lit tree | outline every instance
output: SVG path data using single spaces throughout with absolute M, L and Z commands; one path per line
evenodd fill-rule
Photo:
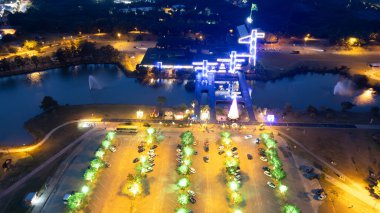
M 373 187 L 374 193 L 378 196 L 380 196 L 380 180 L 377 180 L 377 185 Z
M 286 176 L 286 174 L 281 167 L 278 167 L 274 168 L 271 172 L 272 176 L 278 181 L 279 181 L 285 178 Z
M 300 213 L 301 211 L 297 206 L 289 204 L 285 204 L 287 205 L 283 206 L 282 211 L 284 213 Z
M 68 199 L 68 206 L 70 210 L 74 211 L 79 209 L 82 203 L 82 201 L 85 196 L 85 194 L 81 193 L 74 193 L 76 194 L 72 194 Z
M 96 173 L 96 169 L 94 168 L 89 168 L 89 170 L 88 168 L 84 174 L 84 179 L 91 182 L 95 179 Z
M 140 180 L 138 179 L 133 179 L 135 180 L 130 180 L 126 183 L 122 189 L 122 193 L 128 195 L 129 197 L 134 198 L 138 196 L 142 193 L 142 185 Z
M 221 137 L 226 138 L 230 138 L 231 137 L 231 133 L 230 133 L 226 131 L 220 133 Z
M 185 131 L 187 132 L 182 133 L 180 137 L 181 137 L 181 143 L 184 145 L 192 145 L 194 142 L 194 138 L 193 134 L 189 131 Z

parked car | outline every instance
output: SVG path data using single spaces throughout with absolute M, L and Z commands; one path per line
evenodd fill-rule
M 104 162 L 106 163 L 104 164 L 106 168 L 108 168 L 112 165 L 108 162 Z
M 112 145 L 109 147 L 110 152 L 111 151 L 112 152 L 116 152 L 116 147 Z
M 222 150 L 217 153 L 220 155 L 224 154 L 224 150 Z
M 139 162 L 139 158 L 135 158 L 133 161 L 133 163 L 135 163 Z
M 244 138 L 244 139 L 248 140 L 246 139 L 250 139 L 254 137 L 251 135 L 245 135 Z
M 64 194 L 63 198 L 63 202 L 65 205 L 68 204 L 68 201 L 70 197 L 74 194 L 75 194 L 75 191 L 72 191 L 72 192 Z
M 299 170 L 304 171 L 302 172 L 310 173 L 314 171 L 314 168 L 310 166 L 302 165 L 299 167 Z
M 272 177 L 271 173 L 268 171 L 264 171 L 264 174 L 269 177 Z
M 317 199 L 321 201 L 327 198 L 327 196 L 324 192 L 322 193 L 319 195 L 318 195 Z
M 247 154 L 247 156 L 248 160 L 252 160 L 253 158 L 251 154 Z
M 270 171 L 269 167 L 265 166 L 261 168 L 265 171 L 271 172 Z
M 190 169 L 190 173 L 195 174 L 196 172 L 196 170 L 195 169 L 191 167 Z
M 204 162 L 207 163 L 209 162 L 209 158 L 210 157 L 206 156 L 204 157 L 203 158 Z
M 261 156 L 260 159 L 261 160 L 265 162 L 267 162 L 269 160 L 265 157 Z
M 195 195 L 196 195 L 194 191 L 190 190 L 187 191 L 187 192 L 189 196 L 195 197 Z
M 319 179 L 319 175 L 315 173 L 311 172 L 312 173 L 307 173 L 303 174 L 304 177 L 310 180 L 314 179 L 316 179 L 314 178 Z
M 269 181 L 268 180 L 267 185 L 272 188 L 276 188 L 276 185 L 273 183 Z
M 195 204 L 196 203 L 196 199 L 193 197 L 191 195 L 189 199 L 192 204 Z

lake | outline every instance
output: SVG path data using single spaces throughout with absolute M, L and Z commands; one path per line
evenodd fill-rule
M 194 93 L 186 91 L 184 87 L 185 81 L 145 79 L 145 81 L 127 77 L 116 65 L 81 65 L 67 68 L 62 68 L 22 75 L 0 78 L 0 102 L 1 106 L 0 115 L 0 145 L 20 145 L 32 142 L 32 138 L 23 127 L 23 123 L 27 120 L 42 112 L 39 106 L 44 96 L 51 96 L 61 104 L 137 104 L 156 105 L 158 96 L 165 96 L 167 100 L 166 105 L 190 104 L 195 98 Z M 283 108 L 285 104 L 290 103 L 294 109 L 304 110 L 309 104 L 318 108 L 323 107 L 328 107 L 340 110 L 341 101 L 360 102 L 360 106 L 354 108 L 355 112 L 369 110 L 370 106 L 380 103 L 378 98 L 371 95 L 370 101 L 367 94 L 362 101 L 359 97 L 364 91 L 357 91 L 352 88 L 352 82 L 338 75 L 330 74 L 323 75 L 319 74 L 305 74 L 270 82 L 259 82 L 249 81 L 252 91 L 253 105 L 272 108 Z

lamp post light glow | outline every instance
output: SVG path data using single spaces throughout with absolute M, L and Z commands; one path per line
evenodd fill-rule
M 275 116 L 273 114 L 269 114 L 268 116 L 267 114 L 267 121 L 271 123 L 273 123 L 275 120 Z
M 142 119 L 144 114 L 144 112 L 140 110 L 139 109 L 136 113 L 137 119 Z
M 288 191 L 288 187 L 284 185 L 280 185 L 279 188 L 280 193 L 284 194 L 285 193 Z
M 133 183 L 130 189 L 130 191 L 134 197 L 140 192 L 140 188 L 138 184 L 139 183 Z
M 152 135 L 155 131 L 155 129 L 151 127 L 147 129 L 147 133 L 150 135 Z
M 81 188 L 81 192 L 85 194 L 87 194 L 89 191 L 89 187 L 86 185 L 85 185 Z
M 184 188 L 189 186 L 190 184 L 189 180 L 186 178 L 182 178 L 178 181 L 177 185 L 181 188 Z
M 250 24 L 253 23 L 253 20 L 249 15 L 249 17 L 247 17 L 246 21 L 248 21 L 246 22 Z
M 237 182 L 233 181 L 232 181 L 228 183 L 228 186 L 231 191 L 237 191 L 239 187 L 239 184 Z

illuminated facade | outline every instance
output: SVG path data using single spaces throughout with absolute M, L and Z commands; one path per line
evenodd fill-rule
M 257 40 L 265 37 L 265 33 L 260 32 L 256 29 L 252 30 L 250 35 L 239 38 L 238 43 L 241 44 L 249 44 L 249 53 L 237 53 L 237 51 L 231 51 L 231 52 L 228 58 L 217 58 L 216 61 L 212 61 L 204 60 L 196 62 L 192 62 L 191 65 L 173 65 L 165 64 L 162 62 L 157 62 L 154 64 L 145 64 L 140 66 L 147 67 L 154 67 L 160 69 L 158 70 L 165 69 L 192 69 L 195 71 L 201 71 L 203 77 L 206 77 L 209 72 L 220 73 L 228 73 L 235 74 L 237 70 L 241 69 L 243 63 L 247 62 L 247 58 L 249 63 L 253 64 L 253 66 L 256 66 L 257 54 Z
M 228 114 L 228 118 L 232 120 L 235 120 L 239 118 L 239 115 L 237 103 L 236 97 L 237 99 L 236 94 L 233 98 L 233 102 L 232 103 Z
M 257 39 L 266 37 L 265 36 L 265 33 L 261 32 L 257 32 L 259 31 L 257 29 L 253 29 L 250 35 L 241 38 L 237 41 L 241 44 L 249 44 L 249 49 L 250 56 L 249 58 L 251 64 L 252 62 L 254 66 L 256 66 L 257 52 Z

